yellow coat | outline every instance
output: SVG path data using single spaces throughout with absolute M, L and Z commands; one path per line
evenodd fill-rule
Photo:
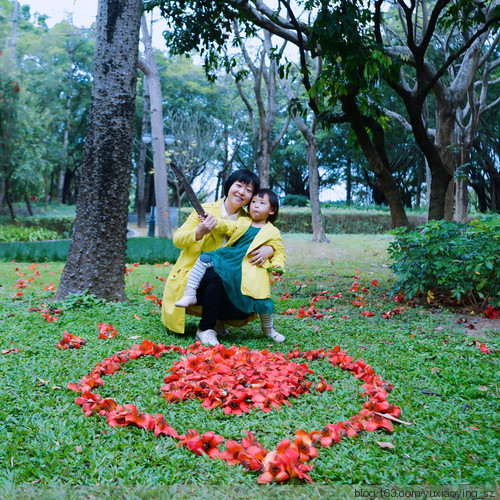
M 173 244 L 182 250 L 180 255 L 168 277 L 164 290 L 161 317 L 163 324 L 169 329 L 178 333 L 184 333 L 185 325 L 185 314 L 186 310 L 175 306 L 175 302 L 181 298 L 187 283 L 190 271 L 201 252 L 206 252 L 218 249 L 222 246 L 224 235 L 219 232 L 213 231 L 196 242 L 196 229 L 199 223 L 198 215 L 194 210 L 181 227 L 174 233 Z M 223 201 L 222 199 L 212 203 L 204 204 L 203 207 L 207 213 L 221 221 L 221 209 Z M 201 316 L 201 306 L 189 307 L 187 312 Z M 238 217 L 247 215 L 244 209 L 240 209 Z

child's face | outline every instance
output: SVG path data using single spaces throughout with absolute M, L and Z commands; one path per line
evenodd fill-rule
M 266 194 L 262 197 L 255 195 L 250 202 L 249 211 L 252 219 L 256 222 L 266 221 L 269 216 L 270 215 L 275 213 L 275 210 L 271 206 L 269 196 Z

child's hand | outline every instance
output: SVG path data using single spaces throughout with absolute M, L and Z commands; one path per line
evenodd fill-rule
M 268 267 L 267 270 L 269 272 L 274 276 L 281 275 L 284 273 L 284 269 L 277 266 L 273 267 Z
M 196 239 L 197 241 L 207 234 L 208 234 L 214 229 L 218 222 L 214 216 L 207 213 L 205 217 L 199 216 L 200 220 L 200 224 L 196 227 Z
M 272 247 L 267 245 L 263 245 L 253 250 L 249 255 L 249 261 L 251 265 L 257 265 L 261 266 L 265 261 L 273 255 L 274 251 Z

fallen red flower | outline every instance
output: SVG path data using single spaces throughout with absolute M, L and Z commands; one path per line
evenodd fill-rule
M 78 336 L 71 335 L 67 330 L 63 333 L 63 337 L 57 345 L 57 349 L 66 350 L 72 348 L 79 349 L 81 346 L 86 344 L 86 340 Z
M 299 452 L 299 456 L 298 461 L 305 462 L 309 460 L 318 456 L 318 452 L 316 447 L 314 446 L 313 441 L 308 433 L 301 429 L 299 429 L 296 433 L 293 441 L 295 449 Z
M 101 339 L 109 339 L 114 338 L 118 334 L 117 330 L 112 326 L 114 325 L 103 323 L 99 323 L 101 324 L 98 324 L 99 333 L 98 338 Z
M 490 349 L 488 349 L 484 343 L 481 343 L 480 345 L 480 349 L 481 353 L 490 354 Z
M 219 454 L 219 459 L 226 461 L 230 465 L 234 465 L 237 463 L 242 463 L 243 460 L 247 460 L 249 458 L 244 449 L 240 444 L 233 440 L 228 440 L 226 443 L 226 450 Z
M 220 452 L 217 446 L 224 441 L 224 436 L 217 435 L 213 432 L 208 432 L 202 435 L 195 435 L 186 441 L 185 444 L 191 451 L 199 455 L 206 454 L 211 458 L 219 456 Z
M 496 309 L 495 310 L 491 304 L 485 311 L 485 316 L 490 319 L 496 319 L 500 314 L 500 310 Z

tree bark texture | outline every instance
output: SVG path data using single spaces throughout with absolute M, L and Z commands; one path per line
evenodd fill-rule
M 134 122 L 139 33 L 142 5 L 141 0 L 99 0 L 98 7 L 94 63 L 94 80 L 92 90 L 89 123 L 77 203 L 73 237 L 59 288 L 56 293 L 56 301 L 72 293 L 80 293 L 86 290 L 100 298 L 111 300 L 125 300 L 124 283 L 127 242 L 127 226 Z

